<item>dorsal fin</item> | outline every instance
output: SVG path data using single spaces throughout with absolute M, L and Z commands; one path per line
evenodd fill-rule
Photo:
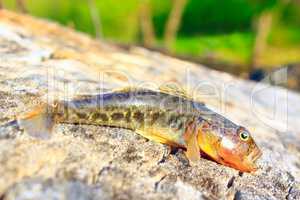
M 165 85 L 160 85 L 158 89 L 141 88 L 142 87 L 128 86 L 124 87 L 111 90 L 113 91 L 111 92 L 133 92 L 141 90 L 148 90 L 157 91 L 163 93 L 177 96 L 191 100 L 194 100 L 204 105 L 204 103 L 194 99 L 191 95 L 189 95 L 187 91 L 183 88 L 176 84 L 163 84 Z
M 112 92 L 125 92 L 123 93 L 128 92 L 129 92 L 132 91 L 130 92 L 136 91 L 140 89 L 142 89 L 142 88 L 130 86 L 124 86 L 126 87 L 117 88 L 112 90 Z
M 131 92 L 143 90 L 149 90 L 156 91 L 172 95 L 174 95 L 186 98 L 192 99 L 192 98 L 188 96 L 187 92 L 182 88 L 174 84 L 166 84 L 164 85 L 160 85 L 158 89 L 152 89 L 139 87 L 131 86 L 122 87 L 122 88 L 113 89 L 112 92 Z
M 178 96 L 191 100 L 195 101 L 204 105 L 205 105 L 205 104 L 196 98 L 196 99 L 191 95 L 186 91 L 188 90 L 186 90 L 178 85 L 179 84 L 164 84 L 166 85 L 162 85 L 159 87 L 159 91 L 164 93 Z
M 164 84 L 159 87 L 159 91 L 165 93 L 178 96 L 190 99 L 192 99 L 192 97 L 188 95 L 187 91 L 181 87 L 176 84 Z

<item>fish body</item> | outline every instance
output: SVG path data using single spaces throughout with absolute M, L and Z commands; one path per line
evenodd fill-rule
M 130 129 L 140 133 L 145 131 L 144 135 L 145 137 L 147 131 L 152 133 L 147 135 L 150 137 L 156 132 L 163 138 L 169 139 L 168 141 L 184 148 L 185 144 L 183 138 L 187 125 L 195 120 L 199 115 L 200 107 L 205 107 L 204 104 L 185 99 L 177 96 L 150 90 L 141 90 L 107 93 L 91 96 L 86 96 L 82 98 L 70 101 L 62 101 L 57 104 L 57 110 L 60 114 L 57 120 L 58 122 L 69 123 L 90 124 L 117 127 Z
M 57 101 L 54 106 L 48 106 L 43 111 L 39 110 L 19 119 L 21 125 L 31 128 L 34 123 L 31 119 L 36 118 L 36 122 L 44 124 L 48 128 L 51 121 L 58 123 L 86 124 L 117 127 L 130 129 L 149 139 L 165 144 L 186 149 L 186 155 L 190 161 L 197 161 L 200 157 L 200 150 L 217 162 L 237 169 L 242 171 L 249 172 L 256 170 L 255 162 L 261 153 L 254 141 L 247 130 L 206 107 L 203 103 L 184 97 L 158 91 L 154 91 L 146 89 L 134 89 L 130 90 L 118 91 L 113 92 L 87 96 L 83 96 L 67 101 Z M 44 113 L 42 118 L 36 117 L 36 113 Z M 42 125 L 38 130 L 45 130 Z M 40 134 L 38 131 L 34 135 Z M 28 132 L 35 132 L 31 130 Z

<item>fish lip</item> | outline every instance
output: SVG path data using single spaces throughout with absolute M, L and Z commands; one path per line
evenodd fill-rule
M 256 149 L 255 152 L 254 150 L 251 156 L 251 160 L 254 164 L 262 155 L 262 153 L 260 149 Z
M 245 170 L 243 171 L 248 172 L 254 172 L 258 170 L 259 168 L 256 163 L 257 160 L 261 157 L 262 153 L 260 150 L 261 149 L 256 149 L 250 153 L 247 157 L 247 158 L 244 163 Z
M 251 164 L 249 165 L 251 165 L 251 169 L 252 171 L 256 171 L 258 168 L 257 163 L 256 165 L 256 161 L 262 156 L 262 153 L 260 149 L 255 149 L 250 155 L 249 153 L 248 160 Z

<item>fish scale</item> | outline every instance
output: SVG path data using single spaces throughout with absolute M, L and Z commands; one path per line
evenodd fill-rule
M 103 94 L 92 96 L 84 96 L 83 98 L 69 101 L 58 102 L 58 110 L 63 110 L 62 118 L 61 116 L 57 121 L 64 123 L 72 123 L 89 124 L 109 126 L 124 128 L 144 130 L 154 129 L 165 130 L 159 133 L 177 142 L 184 146 L 184 142 L 180 139 L 186 129 L 185 125 L 188 121 L 194 119 L 192 112 L 187 110 L 189 101 L 184 102 L 182 98 L 175 96 L 149 90 L 141 90 L 133 93 L 128 92 L 122 93 L 123 92 Z M 178 108 L 180 104 L 185 106 Z
M 198 117 L 206 115 L 206 118 L 210 118 L 212 111 L 207 109 L 203 103 L 193 101 L 177 96 L 165 93 L 144 89 L 138 89 L 140 90 L 106 93 L 97 95 L 85 96 L 69 101 L 58 102 L 58 110 L 63 110 L 63 117 L 59 117 L 59 122 L 68 123 L 75 123 L 113 126 L 123 128 L 129 128 L 134 130 L 139 129 L 153 129 L 158 128 L 165 131 L 165 133 L 160 133 L 179 141 L 186 129 L 186 124 Z M 181 145 L 184 145 L 184 142 L 180 141 Z M 222 119 L 226 118 L 218 117 Z

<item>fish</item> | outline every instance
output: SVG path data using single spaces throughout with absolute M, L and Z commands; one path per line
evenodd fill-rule
M 220 164 L 233 168 L 242 172 L 254 172 L 258 169 L 256 162 L 262 155 L 261 151 L 248 130 L 244 127 L 236 124 L 225 117 L 209 108 L 203 103 L 187 96 L 186 93 L 174 92 L 162 89 L 157 91 L 143 88 L 126 88 L 118 90 L 94 95 L 85 95 L 79 96 L 70 100 L 57 100 L 52 104 L 48 104 L 42 105 L 25 114 L 18 116 L 16 120 L 19 127 L 32 136 L 43 139 L 50 138 L 53 133 L 52 129 L 55 124 L 60 123 L 80 124 L 117 127 L 131 130 L 150 140 L 167 145 L 171 147 L 182 148 L 186 156 L 190 163 L 197 163 L 203 155 Z

